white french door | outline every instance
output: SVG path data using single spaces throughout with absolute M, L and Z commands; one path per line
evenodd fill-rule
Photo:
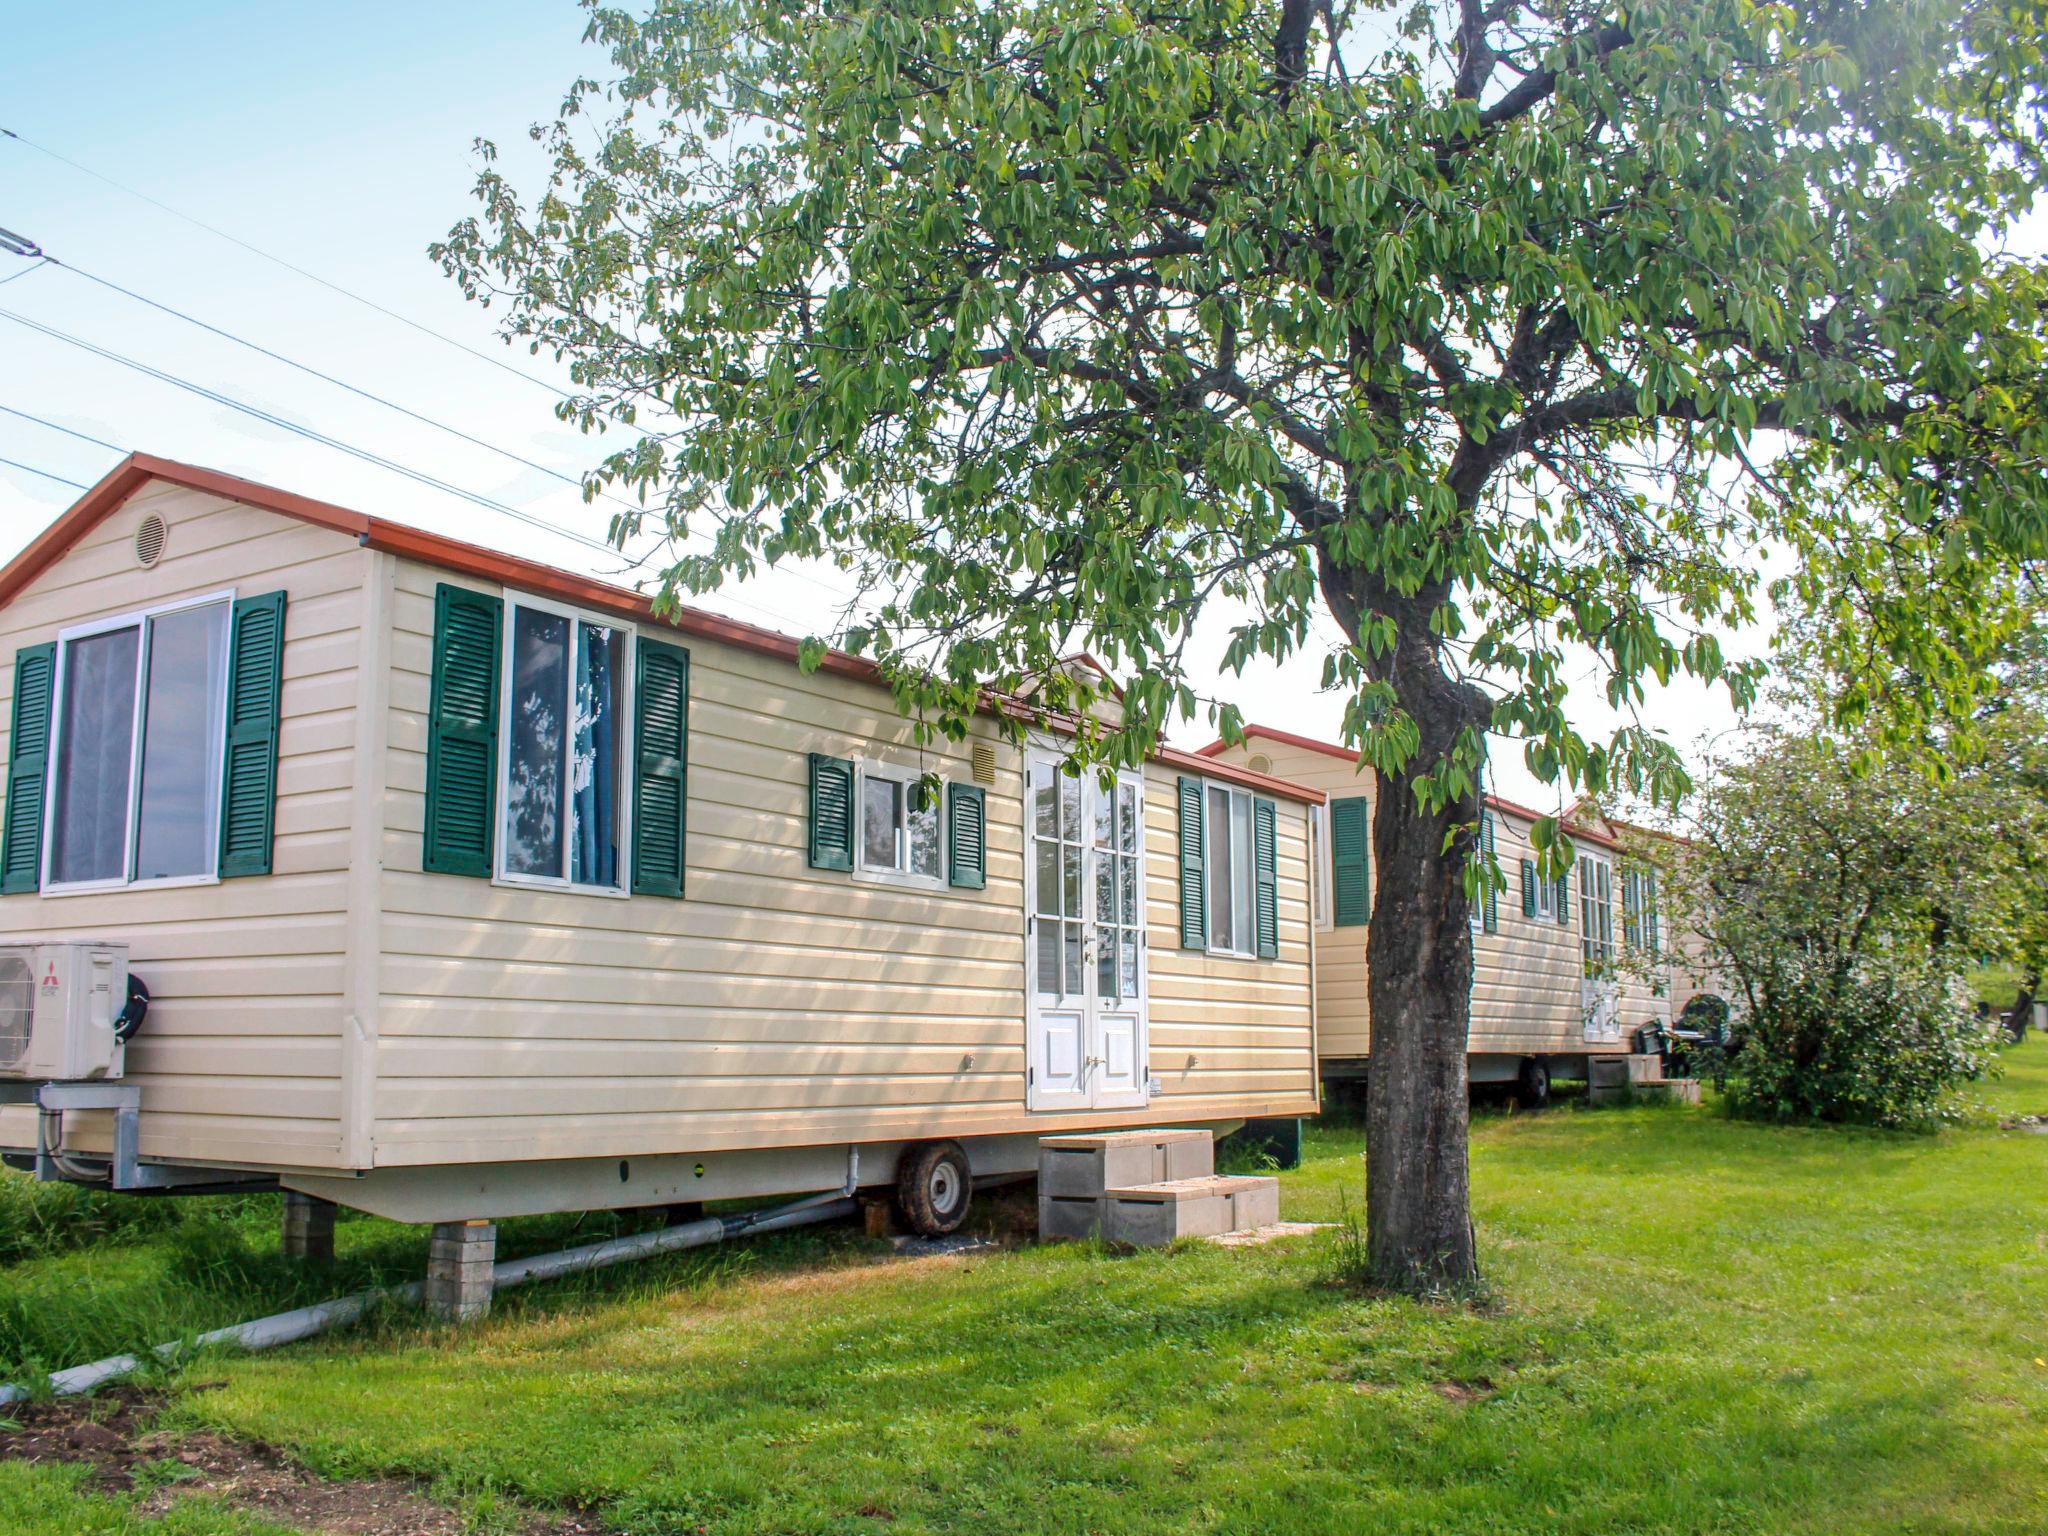
M 1062 773 L 1054 756 L 1032 754 L 1027 767 L 1026 842 L 1028 1108 L 1036 1110 L 1130 1107 L 1146 1103 L 1146 958 L 1144 937 L 1143 787 L 1137 775 L 1121 775 L 1106 789 L 1091 772 L 1076 778 Z
M 1612 1043 L 1620 1040 L 1619 989 L 1615 967 L 1614 920 L 1614 872 L 1609 859 L 1581 851 L 1578 858 L 1582 945 L 1582 1005 L 1585 1043 Z

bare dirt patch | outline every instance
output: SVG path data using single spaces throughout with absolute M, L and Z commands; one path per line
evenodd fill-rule
M 0 1457 L 31 1462 L 84 1463 L 92 1468 L 91 1484 L 105 1491 L 136 1494 L 143 1511 L 158 1515 L 186 1496 L 205 1493 L 272 1522 L 332 1536 L 464 1536 L 470 1528 L 460 1513 L 431 1499 L 411 1483 L 388 1479 L 332 1481 L 314 1475 L 272 1446 L 234 1440 L 209 1431 L 168 1433 L 150 1427 L 164 1398 L 134 1389 L 116 1389 L 90 1397 L 12 1406 L 0 1424 Z M 522 1536 L 602 1536 L 609 1528 L 581 1516 L 545 1516 L 534 1512 L 515 1526 Z
M 1432 1389 L 1447 1401 L 1461 1405 L 1483 1400 L 1491 1395 L 1495 1389 L 1492 1380 L 1483 1376 L 1467 1381 L 1443 1380 L 1432 1383 Z

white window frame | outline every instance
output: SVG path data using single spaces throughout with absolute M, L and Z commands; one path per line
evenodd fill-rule
M 638 667 L 639 629 L 632 621 L 509 590 L 505 593 L 500 655 L 500 722 L 493 834 L 493 884 L 524 889 L 542 889 L 621 900 L 632 895 L 632 841 L 634 685 Z M 564 726 L 566 738 L 573 741 L 576 643 L 581 623 L 624 632 L 622 673 L 615 697 L 615 713 L 621 723 L 619 734 L 620 779 L 618 809 L 620 854 L 618 885 L 610 886 L 575 881 L 566 876 L 546 876 L 507 870 L 508 839 L 506 829 L 512 737 L 513 664 L 517 610 L 523 607 L 570 620 L 567 674 L 570 692 Z M 565 869 L 572 836 L 573 772 L 563 772 L 561 818 Z
M 1609 966 L 1618 958 L 1621 946 L 1615 920 L 1617 867 L 1610 856 L 1582 851 L 1577 855 L 1581 868 L 1578 883 L 1582 964 L 1589 972 L 1595 965 Z M 1597 898 L 1599 879 L 1592 869 L 1594 865 L 1604 866 L 1606 873 L 1606 895 L 1604 901 Z M 1604 927 L 1596 926 L 1596 916 L 1606 917 Z
M 125 889 L 166 889 L 219 883 L 219 828 L 225 800 L 223 785 L 215 785 L 214 826 L 209 869 L 199 874 L 133 879 L 138 827 L 141 769 L 152 622 L 160 616 L 216 604 L 225 605 L 227 622 L 223 627 L 220 688 L 215 702 L 213 724 L 216 735 L 225 742 L 228 675 L 233 636 L 235 587 L 162 603 L 66 628 L 57 635 L 54 683 L 48 727 L 49 758 L 44 787 L 40 888 L 43 896 L 66 896 Z M 52 880 L 55 844 L 54 827 L 64 756 L 64 711 L 71 643 L 131 627 L 138 628 L 135 699 L 131 731 L 127 813 L 124 834 L 124 874 L 119 878 L 57 883 Z
M 1556 880 L 1542 873 L 1540 861 L 1535 860 L 1532 855 L 1532 881 L 1534 889 L 1534 920 L 1556 923 Z
M 1309 807 L 1314 912 L 1314 925 L 1317 931 L 1334 931 L 1334 886 L 1330 842 L 1330 805 L 1326 802 Z
M 923 890 L 946 890 L 948 877 L 949 836 L 945 781 L 933 791 L 938 799 L 937 813 L 938 875 L 926 876 L 908 868 L 908 796 L 910 788 L 926 778 L 923 768 L 880 759 L 856 758 L 854 778 L 854 859 L 852 873 L 859 880 Z M 897 827 L 897 846 L 902 865 L 894 867 L 871 866 L 867 861 L 865 831 L 865 787 L 870 778 L 894 783 L 904 788 L 903 817 Z
M 1225 958 L 1257 960 L 1256 903 L 1256 811 L 1251 811 L 1252 834 L 1247 843 L 1248 860 L 1239 893 L 1245 898 L 1245 932 L 1248 943 L 1245 948 L 1216 946 L 1211 937 L 1214 908 L 1216 861 L 1211 855 L 1216 842 L 1211 792 L 1217 790 L 1227 792 L 1232 808 L 1240 798 L 1249 805 L 1257 798 L 1249 789 L 1221 780 L 1205 778 L 1199 781 L 1203 785 L 1204 891 L 1204 910 L 1206 953 Z M 1233 908 L 1231 928 L 1234 936 L 1237 930 L 1236 912 Z M 1225 836 L 1229 836 L 1230 828 L 1226 817 Z

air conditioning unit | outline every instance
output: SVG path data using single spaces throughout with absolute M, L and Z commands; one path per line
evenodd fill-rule
M 117 1019 L 126 1005 L 128 989 L 128 946 L 118 943 L 72 941 L 0 946 L 0 1077 L 66 1081 L 118 1078 L 122 1073 L 124 1048 L 116 1033 Z

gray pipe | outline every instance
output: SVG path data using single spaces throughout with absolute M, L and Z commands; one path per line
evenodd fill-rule
M 854 1214 L 858 1201 L 832 1191 L 774 1208 L 757 1216 L 750 1213 L 717 1217 L 496 1264 L 492 1270 L 494 1290 L 599 1269 L 644 1256 L 707 1245 L 733 1236 L 789 1228 Z M 191 1342 L 196 1349 L 228 1344 L 252 1351 L 289 1344 L 355 1321 L 378 1299 L 416 1302 L 424 1285 L 414 1282 L 389 1290 L 368 1291 L 203 1333 Z M 122 1355 L 52 1373 L 49 1386 L 55 1395 L 79 1395 L 137 1371 L 144 1362 L 136 1355 Z M 186 1346 L 180 1341 L 159 1345 L 150 1353 L 163 1362 L 173 1360 Z M 0 1406 L 30 1397 L 25 1388 L 0 1384 Z

